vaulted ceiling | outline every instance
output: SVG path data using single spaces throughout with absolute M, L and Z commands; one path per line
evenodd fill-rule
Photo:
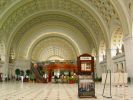
M 94 48 L 98 50 L 101 41 L 105 41 L 106 45 L 110 45 L 112 33 L 116 30 L 120 29 L 119 30 L 120 33 L 124 33 L 124 35 L 128 35 L 128 31 L 129 23 L 128 19 L 126 19 L 127 16 L 121 5 L 122 5 L 123 1 L 119 0 L 2 0 L 0 3 L 0 34 L 1 38 L 5 43 L 6 48 L 7 46 L 6 52 L 9 53 L 11 47 L 16 53 L 16 58 L 31 59 L 38 60 L 47 60 L 54 55 L 59 57 L 63 59 L 76 59 L 76 56 L 83 53 L 91 53 Z M 128 1 L 128 5 L 130 4 L 129 0 Z M 125 21 L 123 25 L 122 21 Z M 120 15 L 123 14 L 123 16 Z

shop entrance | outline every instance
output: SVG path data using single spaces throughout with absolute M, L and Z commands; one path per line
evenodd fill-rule
M 75 81 L 73 82 L 77 82 L 77 75 L 78 69 L 76 64 L 72 63 L 64 63 L 60 62 L 62 63 L 54 63 L 46 64 L 42 63 L 32 64 L 31 69 L 33 76 L 36 76 L 34 77 L 37 83 L 38 82 L 42 83 L 46 82 L 44 83 L 48 82 L 52 82 L 56 83 L 60 82 L 67 83 L 71 81 L 69 80 Z
M 45 65 L 44 70 L 48 72 L 48 82 L 53 82 L 57 81 L 58 82 L 62 82 L 62 77 L 64 79 L 63 82 L 66 82 L 68 81 L 68 77 L 71 77 L 77 73 L 77 66 L 73 64 L 54 64 L 50 65 L 46 66 Z M 64 78 L 66 78 L 66 81 L 65 80 Z

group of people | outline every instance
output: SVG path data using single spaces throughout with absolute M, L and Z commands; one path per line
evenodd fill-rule
M 68 83 L 70 79 L 70 78 L 74 80 L 76 81 L 74 82 L 77 82 L 78 76 L 75 74 L 70 76 L 68 75 L 63 75 L 63 74 L 59 76 L 55 75 L 51 78 L 53 78 L 55 83 L 59 83 L 57 82 L 64 83 Z
M 1 72 L 0 77 L 0 81 L 5 81 L 14 80 L 15 78 L 15 76 L 12 76 L 8 77 L 10 76 L 5 74 L 4 76 Z

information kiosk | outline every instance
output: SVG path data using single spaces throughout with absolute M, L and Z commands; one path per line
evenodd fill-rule
M 78 71 L 79 76 L 78 87 L 78 96 L 81 98 L 88 98 L 86 97 L 90 98 L 93 97 L 91 98 L 95 98 L 95 85 L 94 76 L 95 78 L 94 74 L 95 76 L 94 71 L 94 57 L 90 56 L 92 55 L 86 54 L 82 54 L 84 55 L 79 55 L 81 56 L 77 57 Z

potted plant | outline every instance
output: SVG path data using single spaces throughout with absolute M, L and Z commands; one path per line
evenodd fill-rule
M 16 80 L 18 81 L 19 80 L 18 76 L 20 75 L 20 69 L 16 69 L 15 72 L 15 73 L 17 76 Z
M 75 83 L 75 78 L 71 77 L 69 77 L 69 84 L 71 84 Z
M 29 80 L 30 70 L 28 68 L 26 71 L 26 76 L 24 78 L 24 82 L 28 82 Z
M 131 82 L 131 78 L 129 76 L 128 78 L 128 82 L 130 83 Z
M 28 68 L 26 71 L 26 75 L 29 76 L 30 74 L 30 70 Z

